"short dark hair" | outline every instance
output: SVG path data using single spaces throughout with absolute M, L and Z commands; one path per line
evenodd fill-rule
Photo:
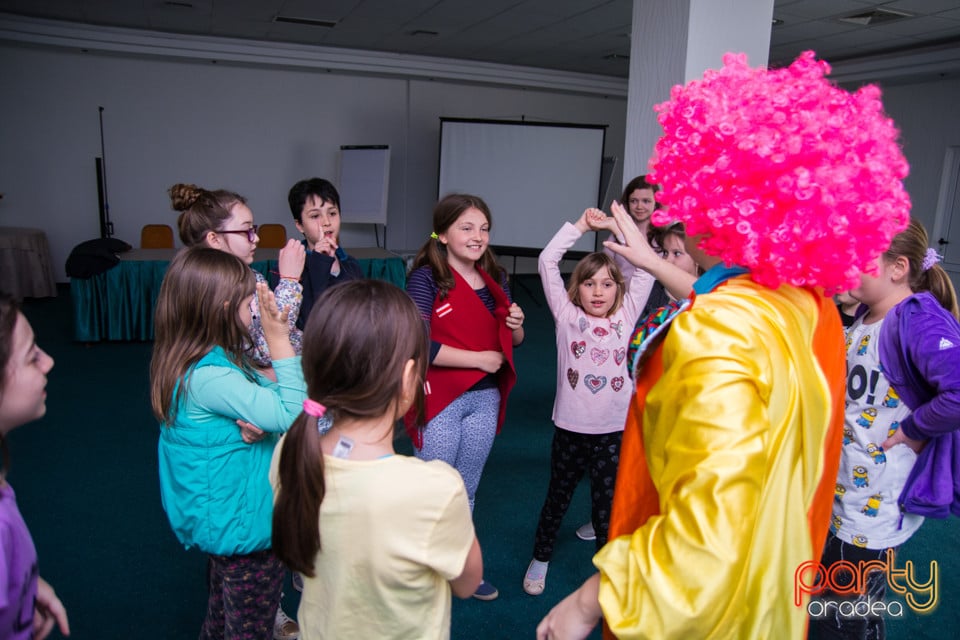
M 288 194 L 288 203 L 293 217 L 297 222 L 302 223 L 302 211 L 311 195 L 317 198 L 323 203 L 331 203 L 340 209 L 340 196 L 334 185 L 326 179 L 320 178 L 312 178 L 310 179 L 302 180 L 293 185 Z

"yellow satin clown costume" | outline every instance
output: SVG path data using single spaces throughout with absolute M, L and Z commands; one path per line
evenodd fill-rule
M 815 291 L 783 285 L 774 290 L 757 284 L 747 275 L 730 279 L 713 291 L 696 296 L 691 308 L 679 314 L 641 371 L 625 429 L 608 543 L 593 559 L 601 574 L 599 600 L 610 637 L 663 639 L 742 638 L 803 638 L 806 632 L 807 608 L 793 605 L 793 574 L 801 562 L 819 557 L 828 525 L 843 423 L 844 362 L 842 329 L 833 303 Z

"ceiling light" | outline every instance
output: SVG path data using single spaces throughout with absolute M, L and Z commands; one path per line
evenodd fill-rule
M 864 26 L 882 24 L 901 20 L 914 17 L 914 14 L 890 9 L 883 9 L 879 8 L 870 11 L 838 17 L 837 21 Z
M 274 19 L 274 22 L 278 22 L 296 24 L 326 28 L 332 28 L 336 26 L 337 21 L 324 20 L 318 19 L 297 17 L 277 15 Z

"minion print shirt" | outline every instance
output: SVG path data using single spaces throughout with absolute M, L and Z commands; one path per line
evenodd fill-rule
M 903 515 L 902 524 L 898 499 L 917 456 L 904 444 L 885 450 L 881 445 L 899 426 L 901 420 L 911 411 L 900 399 L 895 389 L 890 386 L 883 372 L 878 353 L 878 340 L 883 321 L 865 325 L 860 317 L 846 332 L 847 375 L 845 417 L 842 452 L 836 488 L 831 529 L 835 535 L 845 542 L 870 549 L 881 549 L 898 546 L 907 540 L 922 525 L 923 517 L 909 514 Z

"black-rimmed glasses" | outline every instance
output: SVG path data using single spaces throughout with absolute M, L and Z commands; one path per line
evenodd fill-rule
M 217 233 L 224 234 L 232 233 L 239 234 L 245 234 L 248 240 L 251 244 L 256 242 L 257 237 L 258 225 L 252 225 L 249 229 L 235 230 L 218 230 Z

